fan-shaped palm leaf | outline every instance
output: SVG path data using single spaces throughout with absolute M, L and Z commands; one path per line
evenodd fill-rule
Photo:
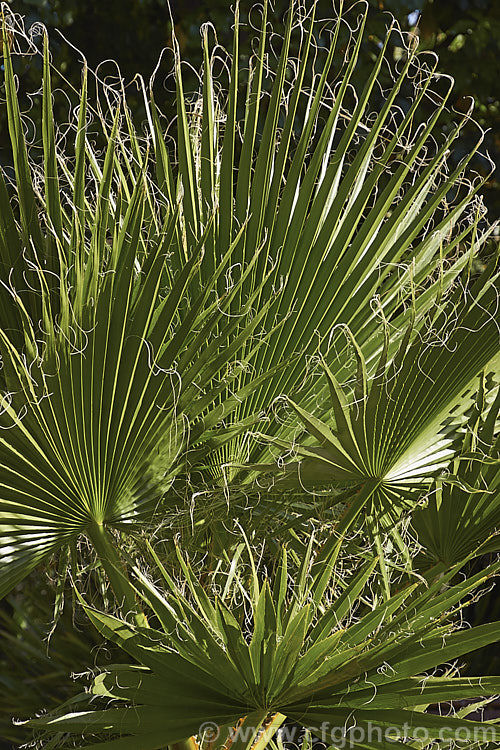
M 250 263 L 257 247 L 263 246 L 262 255 L 241 289 L 251 295 L 270 262 L 275 264 L 265 288 L 257 297 L 257 310 L 283 278 L 284 290 L 265 315 L 268 329 L 287 318 L 253 360 L 258 372 L 266 372 L 295 352 L 314 354 L 323 339 L 327 362 L 337 376 L 344 374 L 345 357 L 334 358 L 334 326 L 348 325 L 369 361 L 381 349 L 380 327 L 371 305 L 376 296 L 381 313 L 393 322 L 390 357 L 411 313 L 401 311 L 416 289 L 417 328 L 437 297 L 445 293 L 466 263 L 468 249 L 474 256 L 487 235 L 477 231 L 477 215 L 469 224 L 461 223 L 472 207 L 471 201 L 479 185 L 468 187 L 464 177 L 468 158 L 445 176 L 445 164 L 462 122 L 439 147 L 432 143 L 431 133 L 451 91 L 451 82 L 437 97 L 431 92 L 437 84 L 434 61 L 407 48 L 403 66 L 375 106 L 374 99 L 393 34 L 403 44 L 399 29 L 391 26 L 364 90 L 356 92 L 355 107 L 349 105 L 366 18 L 340 17 L 329 25 L 314 19 L 316 5 L 292 4 L 280 54 L 275 61 L 275 74 L 265 62 L 273 57 L 264 2 L 260 37 L 250 64 L 247 96 L 241 97 L 238 51 L 239 16 L 237 7 L 228 99 L 218 95 L 214 77 L 221 50 L 211 51 L 208 27 L 203 30 L 204 66 L 197 103 L 186 106 L 179 55 L 176 50 L 177 121 L 176 166 L 165 144 L 156 106 L 151 104 L 151 120 L 156 157 L 164 179 L 167 211 L 179 181 L 184 188 L 183 211 L 188 232 L 199 238 L 205 215 L 218 208 L 211 233 L 212 253 L 200 267 L 200 279 L 208 277 L 245 220 L 246 224 L 231 256 L 234 264 Z M 277 395 L 296 391 L 304 376 L 306 360 L 303 356 L 259 386 L 234 414 L 236 420 L 266 408 Z M 263 445 L 239 437 L 213 456 L 213 472 L 218 476 L 221 464 L 233 463 L 232 473 L 238 473 L 235 461 L 261 461 L 269 454 Z M 425 125 L 417 126 L 419 107 L 428 96 L 439 103 Z M 319 403 L 314 387 L 309 387 L 301 405 Z M 275 422 L 271 427 L 278 436 L 288 438 L 286 426 Z M 240 139 L 237 117 L 243 108 L 245 121 Z M 444 207 L 453 185 L 457 201 Z M 248 359 L 247 343 L 237 357 Z M 249 373 L 240 373 L 240 384 L 247 383 Z M 380 107 L 372 119 L 369 109 Z
M 284 550 L 274 581 L 262 579 L 252 560 L 246 570 L 236 561 L 214 575 L 213 587 L 201 586 L 193 569 L 179 556 L 186 584 L 179 587 L 163 569 L 168 594 L 163 594 L 139 571 L 136 586 L 161 623 L 161 630 L 135 627 L 87 607 L 87 613 L 100 632 L 133 656 L 141 666 L 114 665 L 96 677 L 91 688 L 94 695 L 114 699 L 108 708 L 74 706 L 74 710 L 34 719 L 28 725 L 56 732 L 98 736 L 83 746 L 107 750 L 131 747 L 133 742 L 153 749 L 203 731 L 204 722 L 230 726 L 245 715 L 237 746 L 248 747 L 268 716 L 274 715 L 274 728 L 287 717 L 328 737 L 328 731 L 354 725 L 365 728 L 371 723 L 396 735 L 395 746 L 405 746 L 396 740 L 415 735 L 416 727 L 425 728 L 430 738 L 452 739 L 458 727 L 472 730 L 486 725 L 422 712 L 426 705 L 455 698 L 496 693 L 500 687 L 500 677 L 480 678 L 436 677 L 425 673 L 438 665 L 499 638 L 498 623 L 453 633 L 446 613 L 499 569 L 498 564 L 465 582 L 447 587 L 457 568 L 451 570 L 432 586 L 410 585 L 388 600 L 364 609 L 362 605 L 376 561 L 370 561 L 346 579 L 337 561 L 341 544 L 329 542 L 311 567 L 310 547 L 294 586 L 290 586 L 287 554 Z M 487 726 L 492 741 L 499 741 L 499 728 L 493 724 Z M 228 738 L 224 734 L 214 745 L 222 747 Z M 376 748 L 370 741 L 362 747 Z
M 353 397 L 350 404 L 343 390 L 326 364 L 322 366 L 329 386 L 332 409 L 328 418 L 320 419 L 305 410 L 290 398 L 285 399 L 305 429 L 291 442 L 267 435 L 262 437 L 273 442 L 285 452 L 277 465 L 256 465 L 250 469 L 270 473 L 269 484 L 274 495 L 291 487 L 305 495 L 316 488 L 322 490 L 331 506 L 348 503 L 336 524 L 338 533 L 344 533 L 361 517 L 378 550 L 387 596 L 390 591 L 390 581 L 383 548 L 383 537 L 389 533 L 410 566 L 410 556 L 397 526 L 402 514 L 414 510 L 430 490 L 435 477 L 441 475 L 440 483 L 457 483 L 463 488 L 463 481 L 448 472 L 450 461 L 458 452 L 468 412 L 474 404 L 478 370 L 486 367 L 494 373 L 498 361 L 499 333 L 493 314 L 497 303 L 497 291 L 494 284 L 484 280 L 477 283 L 475 303 L 451 298 L 432 322 L 432 327 L 440 333 L 439 339 L 419 337 L 411 342 L 411 326 L 408 330 L 391 364 L 387 365 L 388 336 L 375 374 L 369 379 L 364 355 L 350 335 L 358 363 Z M 488 521 L 493 520 L 497 503 L 493 499 L 489 504 Z M 483 438 L 492 440 L 491 419 Z M 291 455 L 298 457 L 299 461 L 290 460 Z M 447 319 L 452 309 L 452 320 Z
M 410 343 L 412 331 L 409 327 L 391 364 L 387 366 L 388 336 L 374 376 L 369 378 L 363 353 L 350 334 L 358 363 L 353 401 L 349 403 L 341 387 L 327 365 L 323 365 L 331 396 L 331 421 L 320 420 L 287 397 L 288 402 L 306 430 L 293 443 L 270 437 L 281 448 L 297 454 L 301 462 L 288 462 L 283 469 L 275 468 L 278 484 L 307 487 L 349 485 L 359 492 L 341 526 L 345 531 L 365 505 L 370 505 L 369 517 L 382 528 L 389 529 L 394 525 L 403 507 L 412 505 L 422 489 L 429 489 L 433 477 L 447 468 L 456 448 L 458 431 L 466 421 L 466 412 L 474 404 L 475 378 L 481 369 L 488 366 L 494 371 L 499 345 L 497 324 L 492 316 L 496 306 L 497 292 L 493 283 L 477 282 L 477 300 L 443 308 L 432 323 L 432 327 L 440 332 L 440 339 L 418 337 Z M 483 435 L 492 439 L 492 417 Z M 268 465 L 257 467 L 262 471 L 272 468 Z M 452 320 L 447 319 L 452 309 Z
M 160 225 L 151 212 L 147 157 L 136 174 L 125 177 L 118 157 L 120 107 L 116 109 L 103 160 L 99 161 L 86 139 L 86 84 L 82 87 L 73 172 L 57 167 L 66 161 L 57 148 L 52 118 L 48 47 L 45 40 L 44 64 L 43 131 L 45 196 L 37 194 L 29 169 L 36 175 L 36 165 L 29 160 L 16 93 L 11 58 L 5 44 L 6 91 L 16 179 L 11 188 L 19 203 L 19 216 L 13 210 L 4 178 L 0 176 L 2 269 L 0 296 L 3 317 L 0 332 L 1 373 L 0 428 L 1 596 L 51 552 L 86 531 L 102 553 L 108 544 L 105 527 L 128 528 L 138 521 L 150 520 L 166 488 L 182 467 L 181 457 L 187 445 L 190 425 L 195 423 L 200 438 L 248 395 L 245 390 L 227 387 L 237 374 L 234 354 L 250 336 L 256 350 L 264 338 L 257 336 L 267 305 L 250 316 L 254 298 L 240 295 L 239 314 L 226 315 L 252 264 L 222 293 L 217 292 L 218 279 L 228 268 L 232 247 L 195 296 L 186 292 L 200 265 L 212 219 L 193 245 L 182 244 L 186 257 L 183 267 L 173 272 L 167 260 L 183 237 L 178 206 L 173 206 Z M 94 204 L 85 197 L 84 178 L 87 169 L 96 173 L 100 187 Z M 217 432 L 219 443 L 224 441 L 222 427 Z

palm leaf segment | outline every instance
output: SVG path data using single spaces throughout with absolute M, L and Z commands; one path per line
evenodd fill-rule
M 416 503 L 430 488 L 435 476 L 442 473 L 442 482 L 457 482 L 447 469 L 457 451 L 467 422 L 467 414 L 474 407 L 478 371 L 484 368 L 494 375 L 498 360 L 498 328 L 492 315 L 497 301 L 496 280 L 481 279 L 475 287 L 476 298 L 471 301 L 461 302 L 461 291 L 448 300 L 449 305 L 431 321 L 431 328 L 440 333 L 439 339 L 419 336 L 412 338 L 409 327 L 391 363 L 387 366 L 388 336 L 373 377 L 368 377 L 366 359 L 352 335 L 348 334 L 357 359 L 357 371 L 351 404 L 327 364 L 322 363 L 329 389 L 331 408 L 329 419 L 322 420 L 305 410 L 290 398 L 286 399 L 305 429 L 293 443 L 265 435 L 288 454 L 293 453 L 301 460 L 285 463 L 284 469 L 274 467 L 273 477 L 276 487 L 331 488 L 347 487 L 341 498 L 349 497 L 350 507 L 340 523 L 339 530 L 346 531 L 363 508 L 368 524 L 383 531 L 393 530 L 403 509 L 413 509 Z M 492 440 L 496 411 L 495 405 L 483 431 L 484 440 Z M 270 471 L 271 465 L 260 465 L 255 470 Z
M 185 241 L 178 204 L 160 218 L 154 209 L 147 157 L 129 174 L 124 174 L 120 150 L 120 111 L 117 107 L 111 129 L 102 133 L 108 148 L 100 161 L 86 137 L 87 102 L 85 81 L 81 95 L 73 172 L 58 149 L 52 116 L 48 47 L 45 39 L 43 110 L 45 195 L 38 195 L 29 172 L 37 169 L 29 162 L 16 93 L 11 59 L 5 43 L 6 92 L 16 180 L 10 187 L 0 176 L 0 296 L 2 369 L 0 375 L 0 470 L 1 547 L 0 597 L 40 561 L 83 531 L 101 533 L 103 526 L 125 528 L 140 520 L 148 520 L 175 475 L 184 469 L 180 458 L 188 445 L 189 425 L 196 423 L 198 439 L 216 425 L 224 414 L 245 398 L 245 392 L 226 388 L 238 373 L 232 357 L 244 338 L 252 336 L 255 350 L 263 339 L 254 336 L 267 306 L 249 318 L 253 298 L 240 299 L 238 314 L 227 314 L 246 274 L 219 293 L 218 278 L 227 271 L 232 245 L 196 294 L 186 292 L 199 269 L 209 228 L 191 245 Z M 84 179 L 99 183 L 95 205 L 85 197 Z M 173 253 L 186 253 L 183 268 L 172 272 L 167 259 Z M 17 218 L 12 209 L 9 191 L 13 191 L 20 205 Z M 219 443 L 224 441 L 223 429 L 218 430 Z
M 489 392 L 487 378 L 483 377 L 459 452 L 453 463 L 452 469 L 457 481 L 451 484 L 438 479 L 430 494 L 426 507 L 417 509 L 412 518 L 412 525 L 424 550 L 419 562 L 423 568 L 441 561 L 446 565 L 455 564 L 469 554 L 485 554 L 499 550 L 500 544 L 498 533 L 500 529 L 500 438 L 498 426 L 498 417 L 500 409 L 500 389 L 491 404 L 486 403 Z
M 118 644 L 141 666 L 118 665 L 109 667 L 93 681 L 92 694 L 114 699 L 112 705 L 102 710 L 75 705 L 71 713 L 58 713 L 30 721 L 28 725 L 49 731 L 97 735 L 102 741 L 83 745 L 107 750 L 131 747 L 134 741 L 144 748 L 157 748 L 201 732 L 204 721 L 221 726 L 218 747 L 226 743 L 228 730 L 244 715 L 249 734 L 243 747 L 249 747 L 259 727 L 274 713 L 273 729 L 288 717 L 321 735 L 355 726 L 368 730 L 371 722 L 385 731 L 392 727 L 394 746 L 406 746 L 395 738 L 412 737 L 416 727 L 425 727 L 430 738 L 452 739 L 458 726 L 472 730 L 486 725 L 422 713 L 429 703 L 496 693 L 500 687 L 500 677 L 482 678 L 434 677 L 426 671 L 499 638 L 498 623 L 452 632 L 446 613 L 499 569 L 498 564 L 457 585 L 446 587 L 459 568 L 452 569 L 431 586 L 410 585 L 383 603 L 374 599 L 370 606 L 363 605 L 377 559 L 368 561 L 354 573 L 346 574 L 338 563 L 340 544 L 331 538 L 311 565 L 312 539 L 298 570 L 295 585 L 291 585 L 287 551 L 282 553 L 273 581 L 261 579 L 250 554 L 250 567 L 241 564 L 245 543 L 239 545 L 228 569 L 220 568 L 213 578 L 214 589 L 200 585 L 194 570 L 178 553 L 185 584 L 178 586 L 157 560 L 169 593 L 163 594 L 137 570 L 137 589 L 157 617 L 162 629 L 135 628 L 120 620 L 87 607 L 87 614 L 103 635 Z M 491 742 L 500 740 L 499 727 L 487 724 Z M 359 745 L 353 737 L 353 747 L 371 750 L 380 746 L 369 741 Z

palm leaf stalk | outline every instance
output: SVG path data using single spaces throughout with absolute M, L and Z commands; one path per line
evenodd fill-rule
M 156 558 L 165 589 L 164 593 L 136 568 L 136 590 L 157 617 L 158 629 L 135 626 L 85 605 L 86 612 L 101 634 L 121 647 L 137 663 L 110 666 L 95 677 L 91 689 L 94 703 L 99 695 L 110 703 L 102 708 L 82 703 L 27 722 L 31 727 L 64 734 L 69 743 L 75 734 L 89 738 L 83 746 L 109 750 L 136 746 L 154 748 L 200 734 L 209 723 L 218 736 L 208 744 L 215 749 L 225 747 L 234 725 L 241 728 L 231 747 L 264 747 L 270 736 L 287 717 L 327 740 L 333 729 L 343 730 L 350 739 L 349 725 L 367 730 L 373 724 L 396 735 L 390 740 L 398 748 L 425 728 L 430 739 L 453 739 L 458 729 L 487 731 L 490 742 L 499 742 L 499 725 L 478 723 L 424 712 L 427 705 L 459 698 L 493 695 L 500 689 L 500 677 L 464 679 L 453 675 L 439 676 L 427 673 L 439 665 L 499 638 L 498 622 L 458 631 L 449 614 L 459 612 L 467 596 L 499 572 L 498 562 L 466 581 L 453 584 L 456 565 L 431 586 L 420 583 L 408 584 L 386 601 L 370 593 L 377 558 L 368 559 L 362 567 L 348 573 L 341 562 L 342 541 L 329 540 L 316 558 L 312 557 L 312 537 L 296 570 L 284 548 L 273 576 L 265 575 L 255 563 L 246 539 L 239 544 L 236 557 L 219 566 L 208 585 L 200 586 L 199 575 L 178 551 L 184 582 L 176 583 Z M 353 747 L 374 750 L 381 746 L 368 739 L 358 743 L 353 733 Z M 262 726 L 269 731 L 259 740 Z

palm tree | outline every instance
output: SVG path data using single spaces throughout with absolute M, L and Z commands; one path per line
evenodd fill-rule
M 433 147 L 431 133 L 450 92 L 439 98 L 428 124 L 416 125 L 417 108 L 433 88 L 435 60 L 422 60 L 411 49 L 375 120 L 370 119 L 371 98 L 395 27 L 390 28 L 372 73 L 349 116 L 347 97 L 367 19 L 362 18 L 341 55 L 337 49 L 347 22 L 341 17 L 332 25 L 324 58 L 316 48 L 314 9 L 292 6 L 274 75 L 265 67 L 268 43 L 265 5 L 258 50 L 251 61 L 248 92 L 240 103 L 237 10 L 228 99 L 216 95 L 207 28 L 203 35 L 205 62 L 199 99 L 188 109 L 184 100 L 179 56 L 175 49 L 177 98 L 176 162 L 169 152 L 152 94 L 146 102 L 149 131 L 144 138 L 136 132 L 122 93 L 106 89 L 108 110 L 94 115 L 88 105 L 85 70 L 78 104 L 73 161 L 66 156 L 52 116 L 49 52 L 45 41 L 43 87 L 43 173 L 26 146 L 9 50 L 20 31 L 5 18 L 4 41 L 7 106 L 15 175 L 12 181 L 0 180 L 2 259 L 3 432 L 1 443 L 3 560 L 0 593 L 4 593 L 46 556 L 87 532 L 103 557 L 113 555 L 105 528 L 133 529 L 134 521 L 148 521 L 177 476 L 198 470 L 195 489 L 212 477 L 248 484 L 257 474 L 230 467 L 269 460 L 269 450 L 248 436 L 248 429 L 280 393 L 294 394 L 304 379 L 307 358 L 319 350 L 337 379 L 349 373 L 341 330 L 348 325 L 369 366 L 384 346 L 379 318 L 391 321 L 387 358 L 392 359 L 411 315 L 416 335 L 455 281 L 466 284 L 472 260 L 484 245 L 490 230 L 479 232 L 477 215 L 467 224 L 481 180 L 472 186 L 463 177 L 471 154 L 449 174 L 444 173 L 449 151 L 467 116 L 440 146 Z M 329 408 L 326 388 L 317 380 L 300 393 L 302 406 L 322 415 Z M 483 370 L 492 352 L 489 327 L 477 332 L 490 338 L 465 380 Z M 273 421 L 268 427 L 278 439 L 290 439 L 296 426 Z M 101 157 L 88 134 L 90 116 L 106 149 Z M 401 117 L 400 102 L 405 85 L 414 95 L 406 115 Z M 245 113 L 242 142 L 236 140 L 241 103 Z M 451 188 L 456 189 L 457 200 L 445 211 Z M 466 383 L 461 382 L 449 394 L 449 403 Z M 298 56 L 290 57 L 292 39 Z
M 2 404 L 0 416 L 0 595 L 4 595 L 55 552 L 77 561 L 82 535 L 89 539 L 115 593 L 118 618 L 89 605 L 78 591 L 91 623 L 138 662 L 111 668 L 95 678 L 91 692 L 119 702 L 103 709 L 59 710 L 28 725 L 57 732 L 49 747 L 89 732 L 101 748 L 157 747 L 191 739 L 204 721 L 216 721 L 222 741 L 260 750 L 286 716 L 317 732 L 324 720 L 344 726 L 352 714 L 366 730 L 377 711 L 383 728 L 396 727 L 399 740 L 423 726 L 431 739 L 454 740 L 441 720 L 423 711 L 433 702 L 478 695 L 479 682 L 428 676 L 427 670 L 498 638 L 496 626 L 452 633 L 463 598 L 496 573 L 496 566 L 458 585 L 453 577 L 478 551 L 498 549 L 487 525 L 499 522 L 494 466 L 498 460 L 498 328 L 495 322 L 499 276 L 496 258 L 487 259 L 493 227 L 486 226 L 477 195 L 483 182 L 467 168 L 473 152 L 452 168 L 450 153 L 470 112 L 438 143 L 433 135 L 453 83 L 435 75 L 435 57 L 419 55 L 393 23 L 364 86 L 357 91 L 354 78 L 367 17 L 340 13 L 328 26 L 315 18 L 316 5 L 291 4 L 279 55 L 268 30 L 266 2 L 244 93 L 238 51 L 240 24 L 236 5 L 233 51 L 227 58 L 227 93 L 218 74 L 221 52 L 202 29 L 204 64 L 196 97 L 186 97 L 177 42 L 172 40 L 178 121 L 167 129 L 155 100 L 155 81 L 143 86 L 146 130 L 136 129 L 123 87 L 96 81 L 98 96 L 92 107 L 85 68 L 69 130 L 54 123 L 48 38 L 44 35 L 41 163 L 25 137 L 14 72 L 15 55 L 30 38 L 6 10 L 2 21 L 6 100 L 14 169 L 0 178 L 0 381 Z M 175 521 L 194 512 L 203 495 L 208 532 L 202 546 L 192 530 L 182 544 L 206 560 L 196 573 L 174 542 Z M 385 67 L 394 37 L 403 52 L 389 88 L 384 87 Z M 142 549 L 166 591 L 154 586 L 133 561 Z M 445 539 L 452 525 L 435 521 L 459 497 L 453 546 Z M 252 508 L 234 532 L 238 497 Z M 230 739 L 232 723 L 244 718 L 250 734 Z M 220 498 L 227 509 L 223 523 L 209 523 Z M 428 648 L 429 658 L 411 656 L 416 637 Z M 166 543 L 150 545 L 147 538 L 159 524 Z M 499 689 L 499 677 L 482 683 L 488 696 Z M 372 706 L 363 674 L 380 694 Z M 433 113 L 422 122 L 421 107 L 431 101 Z M 388 661 L 395 674 L 378 673 Z

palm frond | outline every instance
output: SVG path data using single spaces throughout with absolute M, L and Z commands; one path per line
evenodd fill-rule
M 377 558 L 368 562 L 364 569 L 345 576 L 339 557 L 341 544 L 331 544 L 316 561 L 308 553 L 296 573 L 296 584 L 291 584 L 285 549 L 274 582 L 261 572 L 251 556 L 247 565 L 242 565 L 243 555 L 212 575 L 212 585 L 200 585 L 196 571 L 178 554 L 185 582 L 177 584 L 157 560 L 166 589 L 164 593 L 137 569 L 137 589 L 157 618 L 159 629 L 135 627 L 87 606 L 86 611 L 98 630 L 136 660 L 136 665 L 112 665 L 93 680 L 92 694 L 112 701 L 107 708 L 78 707 L 70 713 L 62 711 L 27 722 L 29 726 L 49 733 L 60 732 L 89 736 L 85 747 L 128 748 L 134 740 L 151 749 L 202 732 L 205 722 L 234 726 L 243 715 L 255 734 L 270 715 L 280 724 L 287 717 L 321 735 L 325 726 L 342 728 L 355 716 L 354 726 L 367 726 L 371 721 L 385 731 L 390 725 L 397 741 L 419 735 L 417 727 L 425 727 L 430 738 L 452 739 L 457 728 L 487 727 L 493 741 L 498 741 L 498 726 L 424 713 L 421 709 L 432 703 L 498 692 L 500 678 L 464 678 L 427 674 L 440 664 L 498 639 L 498 623 L 458 631 L 449 623 L 449 611 L 460 609 L 466 596 L 498 572 L 498 564 L 459 584 L 449 585 L 458 568 L 453 568 L 433 585 L 411 584 L 386 601 L 363 606 L 370 601 L 369 588 Z M 220 736 L 217 748 L 228 739 Z M 93 743 L 92 733 L 101 739 Z
M 350 401 L 328 366 L 323 362 L 323 370 L 329 387 L 331 408 L 329 419 L 323 420 L 308 412 L 288 397 L 287 402 L 302 424 L 304 432 L 292 442 L 266 436 L 289 455 L 294 454 L 301 460 L 284 462 L 283 469 L 275 465 L 274 472 L 278 485 L 304 487 L 350 486 L 358 493 L 340 527 L 345 531 L 366 504 L 370 507 L 368 514 L 381 528 L 389 529 L 395 524 L 403 508 L 412 508 L 422 492 L 429 489 L 434 477 L 446 470 L 457 449 L 457 440 L 475 400 L 477 374 L 485 367 L 494 374 L 498 343 L 498 328 L 492 314 L 497 302 L 496 282 L 487 281 L 477 287 L 478 297 L 471 301 L 456 298 L 456 304 L 442 307 L 432 323 L 432 329 L 439 331 L 439 338 L 419 336 L 412 339 L 412 326 L 408 328 L 392 363 L 387 364 L 389 343 L 388 333 L 375 373 L 370 377 L 362 350 L 349 332 L 348 338 L 353 346 L 357 362 L 354 390 Z M 492 417 L 483 435 L 492 441 Z M 261 465 L 255 469 L 261 471 L 271 470 L 271 465 Z
M 395 23 L 391 26 L 364 89 L 358 92 L 354 108 L 349 103 L 367 16 L 349 25 L 348 13 L 327 24 L 315 19 L 316 5 L 309 9 L 300 2 L 291 5 L 280 53 L 270 65 L 274 53 L 270 43 L 264 2 L 261 27 L 249 65 L 249 84 L 245 95 L 241 95 L 238 53 L 239 15 L 237 10 L 227 97 L 213 84 L 220 51 L 209 49 L 208 32 L 203 35 L 204 65 L 198 96 L 187 106 L 178 49 L 174 39 L 178 118 L 172 153 L 164 145 L 156 106 L 152 104 L 152 138 L 171 192 L 182 183 L 185 224 L 194 235 L 199 237 L 207 211 L 216 210 L 212 242 L 213 252 L 199 268 L 201 283 L 219 261 L 229 242 L 245 226 L 231 256 L 235 267 L 253 262 L 256 248 L 263 250 L 239 293 L 252 296 L 264 273 L 271 267 L 268 281 L 255 298 L 256 310 L 267 301 L 274 287 L 284 287 L 263 318 L 266 330 L 275 329 L 267 344 L 250 358 L 258 373 L 274 371 L 234 413 L 232 419 L 238 421 L 265 410 L 280 393 L 297 394 L 305 376 L 307 358 L 317 353 L 320 344 L 334 376 L 343 376 L 346 357 L 335 357 L 340 340 L 334 326 L 348 325 L 369 362 L 381 354 L 380 315 L 394 324 L 389 357 L 393 356 L 414 304 L 417 330 L 437 298 L 443 298 L 486 241 L 490 231 L 477 228 L 481 212 L 474 199 L 481 182 L 469 183 L 467 164 L 472 154 L 448 171 L 450 153 L 470 112 L 439 145 L 433 141 L 432 132 L 448 100 L 453 82 L 435 75 L 436 59 L 406 47 L 403 68 L 393 75 L 393 84 L 374 105 L 392 38 L 405 42 Z M 212 475 L 221 478 L 221 465 L 234 467 L 224 472 L 224 481 L 251 481 L 236 468 L 236 463 L 266 461 L 270 454 L 266 447 L 241 435 L 213 452 Z M 432 113 L 424 124 L 417 125 L 424 100 L 434 102 Z M 247 341 L 235 356 L 248 361 L 251 345 Z M 298 352 L 302 354 L 287 367 L 273 371 L 274 367 Z M 301 405 L 318 401 L 318 394 L 310 387 Z M 245 388 L 252 374 L 245 370 L 238 375 L 239 387 Z M 274 435 L 286 439 L 286 427 L 273 422 Z M 372 310 L 374 299 L 378 306 L 378 319 Z M 182 255 L 174 255 L 173 262 L 182 263 Z M 237 295 L 232 302 L 237 309 L 241 298 Z M 240 126 L 238 112 L 245 112 Z
M 437 480 L 429 495 L 427 506 L 420 508 L 413 514 L 412 525 L 424 550 L 420 563 L 424 566 L 441 561 L 448 565 L 456 563 L 471 553 L 479 555 L 498 551 L 500 547 L 498 532 L 500 528 L 499 463 L 500 437 L 498 427 L 498 415 L 500 408 L 500 393 L 494 381 L 487 386 L 487 378 L 482 374 L 476 401 L 464 435 L 460 451 L 450 469 L 456 480 L 453 484 Z M 496 390 L 496 396 L 488 406 L 488 397 Z
M 219 295 L 217 284 L 230 265 L 232 245 L 195 295 L 188 289 L 198 273 L 213 220 L 213 215 L 193 245 L 182 246 L 186 258 L 182 268 L 172 270 L 168 260 L 178 242 L 185 243 L 179 205 L 173 205 L 161 224 L 151 212 L 152 190 L 147 152 L 138 168 L 127 174 L 119 155 L 123 140 L 120 128 L 123 102 L 119 99 L 110 128 L 101 134 L 106 145 L 103 159 L 97 156 L 85 134 L 87 98 L 85 82 L 82 88 L 76 133 L 74 172 L 58 146 L 52 117 L 48 43 L 45 38 L 43 103 L 44 195 L 36 191 L 37 164 L 30 161 L 24 137 L 10 53 L 5 54 L 6 92 L 16 180 L 10 186 L 0 177 L 7 210 L 0 219 L 5 240 L 0 294 L 2 309 L 9 310 L 0 330 L 1 375 L 0 454 L 1 561 L 0 597 L 63 544 L 85 532 L 97 538 L 103 526 L 129 530 L 139 522 L 150 521 L 176 475 L 185 471 L 182 457 L 189 444 L 190 427 L 196 425 L 198 440 L 248 395 L 241 389 L 228 387 L 239 371 L 233 355 L 250 337 L 255 351 L 266 340 L 259 329 L 268 305 L 253 314 L 253 297 L 240 296 L 241 305 L 228 316 L 228 311 L 252 264 Z M 84 181 L 95 179 L 99 184 L 94 203 L 87 198 Z M 19 201 L 19 215 L 10 208 L 9 189 Z M 220 427 L 216 435 L 221 443 L 235 435 Z

